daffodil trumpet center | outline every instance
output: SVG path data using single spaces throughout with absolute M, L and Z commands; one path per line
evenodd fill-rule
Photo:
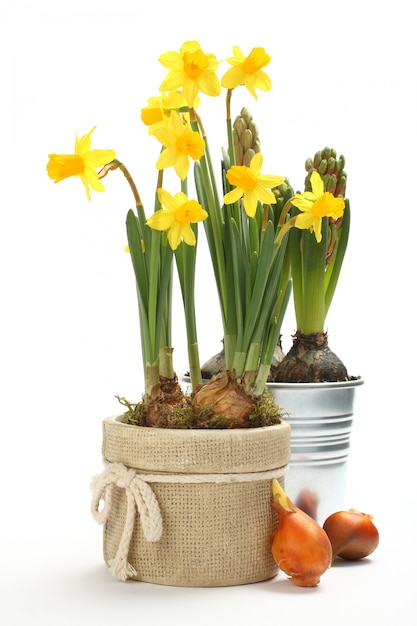
M 311 210 L 314 216 L 318 218 L 322 218 L 329 215 L 329 210 L 334 202 L 334 196 L 329 192 L 325 192 L 322 196 L 317 199 L 312 205 Z
M 264 47 L 255 47 L 251 52 L 246 58 L 243 63 L 242 66 L 243 71 L 248 74 L 253 74 L 258 71 L 263 67 L 269 64 L 270 58 L 266 53 Z
M 207 68 L 209 64 L 208 60 L 206 56 L 201 49 L 199 49 L 193 52 L 185 52 L 183 56 L 184 70 L 188 77 L 194 79 L 198 78 L 201 74 Z
M 69 177 L 81 175 L 84 171 L 85 166 L 83 157 L 75 154 L 73 155 L 50 155 L 50 161 L 47 169 L 49 177 L 57 182 Z
M 198 218 L 201 212 L 201 207 L 195 200 L 191 200 L 186 202 L 175 211 L 175 220 L 182 224 L 187 224 L 195 222 Z
M 227 175 L 228 180 L 231 184 L 244 190 L 250 190 L 254 189 L 257 183 L 257 178 L 253 172 L 248 167 L 244 166 L 232 166 Z

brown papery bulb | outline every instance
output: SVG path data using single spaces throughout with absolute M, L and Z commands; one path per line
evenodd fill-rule
M 329 538 L 321 526 L 307 514 L 292 503 L 278 481 L 275 478 L 272 482 L 273 499 L 272 504 L 278 515 L 278 527 L 272 541 L 272 555 L 278 566 L 290 579 L 295 585 L 306 587 L 316 586 L 324 572 L 330 567 L 332 560 L 332 548 Z
M 328 536 L 332 545 L 333 558 L 340 557 L 345 559 L 354 560 L 360 559 L 369 555 L 377 548 L 379 541 L 379 534 L 377 529 L 374 524 L 372 515 L 366 514 L 356 510 L 352 509 L 348 511 L 339 511 L 334 513 L 327 518 L 323 524 L 323 528 Z

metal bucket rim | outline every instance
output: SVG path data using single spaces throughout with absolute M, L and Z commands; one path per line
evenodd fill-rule
M 297 382 L 293 383 L 277 382 L 268 382 L 267 385 L 268 388 L 277 389 L 289 389 L 293 390 L 298 389 L 311 389 L 344 388 L 349 388 L 358 386 L 364 384 L 364 379 L 360 377 L 356 379 L 348 380 L 344 381 L 332 382 L 319 382 L 313 383 Z

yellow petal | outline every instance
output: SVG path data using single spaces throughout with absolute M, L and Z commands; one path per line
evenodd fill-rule
M 296 193 L 296 197 L 291 200 L 291 203 L 301 211 L 304 211 L 311 212 L 313 201 L 306 198 Z
M 258 204 L 258 197 L 254 190 L 245 191 L 244 196 L 244 207 L 246 212 L 249 217 L 254 217 Z
M 257 184 L 257 185 L 254 189 L 254 193 L 256 194 L 258 199 L 263 203 L 270 204 L 275 204 L 276 202 L 276 198 L 272 191 L 263 186 L 264 185 Z
M 312 192 L 315 198 L 316 199 L 323 195 L 324 191 L 324 186 L 323 181 L 319 173 L 315 170 L 311 173 L 310 181 L 312 189 Z
M 104 187 L 103 183 L 99 180 L 98 175 L 96 171 L 88 167 L 85 167 L 83 175 L 91 186 L 95 191 L 99 191 L 101 192 L 105 190 Z
M 309 229 L 313 226 L 314 217 L 311 212 L 307 212 L 305 213 L 301 213 L 296 216 L 295 222 L 295 226 L 300 229 Z
M 175 51 L 171 51 L 163 54 L 159 56 L 159 61 L 166 69 L 171 70 L 175 70 L 182 69 L 183 67 L 182 55 Z
M 163 82 L 161 84 L 159 88 L 160 91 L 173 91 L 182 87 L 184 80 L 185 75 L 183 71 L 173 71 L 175 72 L 170 72 Z
M 272 89 L 272 84 L 270 79 L 268 75 L 262 70 L 258 70 L 255 75 L 255 84 L 256 88 L 258 88 L 264 91 L 268 91 Z
M 160 209 L 155 212 L 147 221 L 147 225 L 156 230 L 164 231 L 169 229 L 173 224 L 175 220 L 173 213 L 171 211 Z
M 196 243 L 196 238 L 193 230 L 192 229 L 190 223 L 183 225 L 181 232 L 182 233 L 182 237 L 184 241 L 187 245 L 194 246 Z
M 177 174 L 181 180 L 185 180 L 187 176 L 189 168 L 189 160 L 188 155 L 181 154 L 176 156 L 174 167 Z
M 248 90 L 255 99 L 257 101 L 258 97 L 255 90 L 255 75 L 251 74 L 246 74 L 245 77 L 245 86 L 246 86 Z
M 174 165 L 176 161 L 177 155 L 175 151 L 170 148 L 165 148 L 160 154 L 157 160 L 156 164 L 156 168 L 160 170 L 165 169 Z
M 182 91 L 188 106 L 192 108 L 195 100 L 198 94 L 198 84 L 196 80 L 192 80 L 187 78 L 183 83 Z
M 317 243 L 320 243 L 322 239 L 321 227 L 322 223 L 322 219 L 320 218 L 316 218 L 313 222 L 313 228 L 315 235 Z
M 174 212 L 179 204 L 175 201 L 175 198 L 166 190 L 162 188 L 158 188 L 157 192 L 158 198 L 162 206 L 169 210 Z
M 82 136 L 79 140 L 77 135 L 76 137 L 75 148 L 75 154 L 80 156 L 84 156 L 90 149 L 91 143 L 91 133 L 95 130 L 96 126 L 94 126 L 90 131 L 90 132 Z
M 260 184 L 267 188 L 272 188 L 281 185 L 284 181 L 283 177 L 272 175 L 259 175 L 257 179 Z
M 81 173 L 80 177 L 85 189 L 87 197 L 89 201 L 91 200 L 90 191 L 89 185 L 87 180 L 83 173 L 82 175 Z
M 224 88 L 229 89 L 233 89 L 244 83 L 245 78 L 245 74 L 241 68 L 242 67 L 233 67 L 229 69 L 224 75 L 222 79 L 221 84 Z
M 181 241 L 181 239 L 182 225 L 177 222 L 174 222 L 171 227 L 168 233 L 168 240 L 169 244 L 172 249 L 172 250 L 176 250 L 179 245 Z
M 243 190 L 241 188 L 237 187 L 236 187 L 226 194 L 225 193 L 224 200 L 224 204 L 231 204 L 236 202 L 241 198 L 243 194 Z
M 109 163 L 115 159 L 116 154 L 114 150 L 93 150 L 86 153 L 84 157 L 84 161 L 86 166 L 94 169 L 105 165 Z
M 202 92 L 207 95 L 215 97 L 219 95 L 221 91 L 220 83 L 218 78 L 214 72 L 210 71 L 204 71 L 201 75 L 198 81 L 198 85 Z
M 195 40 L 186 40 L 182 45 L 180 49 L 180 53 L 181 57 L 186 53 L 193 53 L 197 51 L 197 50 L 201 50 L 201 46 L 199 42 Z

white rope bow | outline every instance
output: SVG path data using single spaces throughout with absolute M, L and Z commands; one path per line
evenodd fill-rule
M 120 463 L 110 463 L 100 476 L 94 478 L 92 482 L 93 495 L 91 505 L 91 512 L 94 518 L 98 523 L 103 524 L 107 521 L 111 507 L 113 491 L 115 486 L 125 490 L 127 503 L 126 519 L 119 547 L 115 557 L 109 564 L 111 573 L 116 577 L 124 581 L 128 578 L 136 575 L 137 573 L 132 565 L 128 563 L 128 555 L 135 522 L 136 508 L 139 514 L 144 535 L 148 542 L 157 542 L 162 536 L 162 518 L 158 502 L 150 486 L 138 475 L 134 469 L 129 469 Z M 100 500 L 105 503 L 100 511 Z
M 115 486 L 125 490 L 127 503 L 126 519 L 121 539 L 115 558 L 109 562 L 109 570 L 116 577 L 126 582 L 127 578 L 138 575 L 136 571 L 132 565 L 128 563 L 128 554 L 133 533 L 137 509 L 139 514 L 143 533 L 148 542 L 157 542 L 161 538 L 163 525 L 159 505 L 149 483 L 224 483 L 249 482 L 282 477 L 286 473 L 288 466 L 260 472 L 237 474 L 138 474 L 135 469 L 126 467 L 121 463 L 114 462 L 108 464 L 100 476 L 95 477 L 92 482 L 93 495 L 91 505 L 91 512 L 97 523 L 104 524 L 107 520 L 111 509 L 113 492 Z M 103 509 L 99 509 L 101 500 L 103 500 Z

